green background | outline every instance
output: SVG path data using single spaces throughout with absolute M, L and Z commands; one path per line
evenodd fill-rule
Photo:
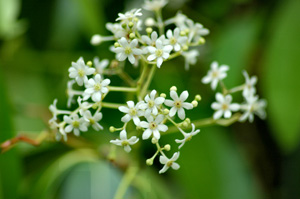
M 213 112 L 209 106 L 215 97 L 209 86 L 201 84 L 201 79 L 206 73 L 211 62 L 215 60 L 230 67 L 225 83 L 230 87 L 243 83 L 242 69 L 246 69 L 250 75 L 258 76 L 257 88 L 259 96 L 267 100 L 267 119 L 263 121 L 258 118 L 252 123 L 238 123 L 228 127 L 211 127 L 201 128 L 201 132 L 182 148 L 178 162 L 182 167 L 177 171 L 169 170 L 165 175 L 158 175 L 161 164 L 156 164 L 152 167 L 145 166 L 145 160 L 152 155 L 151 145 L 146 143 L 141 152 L 137 152 L 141 159 L 142 170 L 124 198 L 151 198 L 260 199 L 296 199 L 300 197 L 300 83 L 299 79 L 300 69 L 300 0 L 294 0 L 192 0 L 188 1 L 170 0 L 169 5 L 162 10 L 164 18 L 172 17 L 179 10 L 195 21 L 203 24 L 211 32 L 206 38 L 207 43 L 199 48 L 200 56 L 197 64 L 188 71 L 184 71 L 184 61 L 181 57 L 164 65 L 157 71 L 150 88 L 167 93 L 171 86 L 176 85 L 179 91 L 189 90 L 191 97 L 199 93 L 203 98 L 196 109 L 187 114 L 193 119 L 209 117 Z M 0 143 L 17 135 L 24 134 L 35 137 L 48 128 L 47 121 L 51 116 L 47 107 L 58 97 L 58 107 L 64 108 L 67 99 L 65 92 L 69 65 L 80 56 L 89 61 L 95 56 L 112 59 L 115 55 L 107 50 L 110 44 L 106 43 L 96 48 L 88 44 L 93 34 L 109 35 L 105 27 L 105 22 L 114 22 L 119 12 L 141 6 L 142 1 L 66 0 L 41 1 L 37 0 L 0 0 Z M 119 166 L 111 163 L 104 158 L 109 148 L 109 140 L 116 138 L 105 129 L 103 132 L 87 132 L 79 139 L 72 138 L 66 143 L 44 142 L 39 148 L 22 143 L 7 152 L 0 155 L 0 198 L 7 199 L 21 198 L 38 199 L 77 199 L 112 198 L 124 172 L 124 167 L 132 158 L 120 150 L 118 156 Z M 120 125 L 119 118 L 123 115 L 116 111 L 103 111 L 104 119 L 101 123 L 106 129 L 112 124 Z M 163 136 L 162 142 L 167 143 L 178 135 Z M 113 101 L 119 96 L 113 94 L 109 99 Z

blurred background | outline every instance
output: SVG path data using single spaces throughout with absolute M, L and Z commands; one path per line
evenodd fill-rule
M 201 84 L 201 78 L 205 76 L 211 62 L 215 60 L 231 67 L 225 82 L 228 88 L 243 83 L 242 70 L 246 69 L 250 75 L 258 76 L 257 88 L 259 96 L 268 100 L 267 119 L 263 121 L 258 118 L 252 123 L 237 123 L 229 127 L 211 127 L 201 128 L 201 132 L 182 148 L 178 162 L 182 167 L 177 171 L 169 170 L 165 175 L 159 175 L 158 170 L 162 167 L 159 163 L 151 167 L 145 166 L 145 160 L 153 154 L 154 150 L 150 143 L 143 142 L 142 150 L 134 153 L 140 157 L 141 169 L 137 178 L 128 191 L 125 198 L 166 198 L 247 199 L 300 199 L 300 89 L 300 46 L 300 0 L 186 0 L 169 0 L 169 4 L 163 10 L 164 19 L 174 16 L 179 9 L 190 18 L 202 24 L 212 32 L 206 37 L 206 44 L 199 48 L 200 56 L 196 65 L 191 67 L 189 71 L 184 71 L 184 60 L 180 58 L 165 64 L 157 73 L 150 87 L 159 91 L 168 93 L 170 87 L 176 85 L 179 91 L 189 90 L 191 97 L 199 93 L 202 97 L 199 107 L 188 113 L 191 119 L 210 117 L 213 113 L 209 104 L 214 101 L 214 95 L 209 86 Z M 87 62 L 95 57 L 114 59 L 114 55 L 107 50 L 111 42 L 95 47 L 91 46 L 89 42 L 93 34 L 110 35 L 105 28 L 105 22 L 114 22 L 118 13 L 136 7 L 141 7 L 142 0 L 113 0 L 109 1 L 101 0 L 0 0 L 0 143 L 19 135 L 25 135 L 34 139 L 48 129 L 47 122 L 51 117 L 47 107 L 58 97 L 58 108 L 66 108 L 66 84 L 68 80 L 68 67 L 82 55 Z M 106 160 L 110 139 L 115 139 L 117 134 L 113 135 L 106 130 L 102 132 L 88 132 L 77 138 L 71 136 L 67 143 L 47 141 L 36 147 L 21 143 L 10 150 L 0 155 L 0 199 L 24 199 L 77 199 L 112 198 L 124 173 L 124 169 L 132 157 L 119 150 L 117 156 L 118 162 L 113 164 Z M 103 110 L 104 118 L 101 122 L 106 129 L 111 125 L 119 126 L 121 114 L 117 111 Z M 163 137 L 162 142 L 176 138 L 178 134 Z M 112 95 L 108 98 L 112 101 L 119 99 L 119 95 Z

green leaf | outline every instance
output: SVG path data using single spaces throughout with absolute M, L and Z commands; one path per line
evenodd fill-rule
M 15 149 L 12 149 L 4 154 L 0 154 L 0 198 L 5 198 L 13 199 L 18 198 L 18 187 L 21 177 L 21 164 L 19 155 Z M 15 135 L 12 124 L 11 112 L 12 112 L 9 104 L 3 79 L 2 71 L 0 69 L 0 128 L 0 143 L 5 141 L 14 137 Z
M 269 43 L 263 64 L 264 68 L 261 80 L 264 86 L 264 92 L 268 101 L 268 116 L 271 128 L 275 138 L 281 147 L 285 152 L 290 152 L 299 146 L 300 132 L 300 108 L 299 103 L 300 95 L 299 91 L 300 85 L 299 77 L 300 71 L 300 58 L 299 54 L 300 50 L 299 46 L 300 38 L 300 25 L 299 21 L 300 15 L 300 1 L 293 1 L 291 0 L 282 2 L 271 26 L 269 31 L 273 33 Z
M 258 189 L 254 179 L 245 162 L 236 145 L 230 138 L 225 128 L 212 127 L 201 129 L 201 132 L 182 148 L 178 163 L 181 165 L 180 170 L 174 173 L 178 178 L 185 195 L 183 198 L 198 198 L 221 199 L 253 199 L 260 198 Z

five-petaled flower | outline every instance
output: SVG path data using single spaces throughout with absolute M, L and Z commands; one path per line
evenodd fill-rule
M 108 88 L 106 87 L 110 84 L 110 80 L 108 79 L 104 79 L 103 81 L 100 74 L 96 74 L 94 78 L 89 79 L 86 84 L 86 88 L 83 94 L 83 100 L 86 100 L 91 97 L 94 102 L 98 102 L 102 100 L 102 95 L 108 92 Z
M 213 102 L 211 106 L 216 111 L 213 116 L 213 117 L 215 120 L 221 118 L 223 114 L 225 118 L 230 118 L 232 114 L 232 111 L 236 111 L 239 110 L 240 106 L 239 104 L 235 103 L 231 103 L 232 99 L 232 96 L 230 95 L 223 96 L 221 93 L 216 93 L 216 98 L 217 102 Z
M 165 165 L 163 167 L 159 172 L 160 174 L 166 172 L 171 166 L 174 170 L 178 170 L 180 168 L 179 164 L 175 162 L 179 157 L 180 153 L 181 152 L 175 152 L 171 158 L 172 159 L 170 159 L 165 156 L 161 155 L 159 159 L 160 163 Z
M 145 109 L 145 114 L 144 112 L 145 117 L 147 117 L 151 115 L 151 114 L 156 115 L 158 114 L 158 110 L 159 106 L 161 106 L 165 100 L 165 98 L 161 97 L 159 97 L 155 98 L 157 92 L 155 91 L 157 90 L 152 90 L 150 94 L 145 96 L 145 102 L 141 104 L 140 108 L 143 109 Z
M 143 111 L 140 108 L 140 102 L 135 105 L 137 106 L 135 106 L 133 101 L 127 101 L 127 103 L 128 107 L 122 106 L 121 106 L 118 108 L 121 112 L 126 113 L 121 119 L 122 122 L 126 123 L 130 121 L 132 119 L 134 123 L 134 124 L 138 126 L 140 122 L 140 118 L 139 117 L 143 115 Z
M 177 143 L 181 143 L 179 147 L 178 147 L 179 149 L 188 141 L 192 139 L 192 137 L 200 132 L 200 129 L 195 130 L 195 126 L 194 124 L 190 124 L 192 125 L 192 131 L 189 133 L 184 132 L 180 127 L 179 129 L 180 131 L 184 137 L 185 138 L 181 140 L 177 139 L 174 141 Z
M 170 55 L 170 53 L 173 47 L 170 45 L 163 45 L 163 42 L 159 39 L 157 39 L 156 42 L 156 47 L 150 46 L 148 46 L 148 51 L 150 54 L 147 58 L 148 61 L 152 61 L 156 59 L 158 69 L 159 68 L 160 68 L 162 64 L 164 59 L 167 59 Z
M 222 65 L 219 67 L 218 68 L 218 64 L 215 60 L 211 65 L 211 70 L 209 70 L 207 75 L 202 79 L 202 83 L 207 84 L 211 82 L 211 87 L 214 91 L 216 89 L 218 82 L 226 77 L 227 75 L 226 71 L 230 69 L 229 68 L 227 65 Z
M 120 61 L 124 61 L 127 57 L 131 64 L 134 64 L 136 60 L 134 56 L 137 55 L 141 55 L 143 50 L 136 48 L 138 44 L 138 40 L 137 39 L 133 39 L 129 44 L 128 41 L 124 38 L 126 37 L 123 37 L 119 40 L 118 41 L 121 47 L 116 47 L 114 50 L 115 53 L 116 51 L 116 58 Z
M 109 142 L 119 146 L 123 146 L 125 151 L 128 153 L 132 150 L 131 149 L 130 145 L 136 144 L 139 140 L 136 136 L 132 136 L 131 138 L 127 139 L 127 132 L 124 130 L 123 129 L 120 133 L 120 141 L 119 139 L 113 140 L 112 140 Z
M 178 97 L 178 93 L 172 90 L 170 91 L 170 95 L 173 100 L 170 100 L 166 99 L 164 103 L 164 104 L 173 108 L 170 109 L 169 116 L 172 117 L 176 114 L 177 111 L 178 117 L 182 120 L 186 119 L 185 118 L 185 113 L 184 109 L 185 109 L 189 110 L 193 108 L 193 105 L 190 103 L 184 101 L 188 98 L 188 94 L 189 95 L 187 91 L 183 91 L 180 95 L 180 97 Z
M 82 57 L 81 57 L 76 61 L 78 62 L 72 62 L 72 66 L 69 69 L 69 77 L 71 78 L 75 78 L 75 79 L 79 86 L 81 86 L 88 80 L 87 75 L 90 75 L 94 73 L 95 72 L 95 68 L 92 68 L 86 65 L 85 65 L 84 61 Z
M 66 123 L 70 125 L 67 125 L 64 130 L 67 134 L 73 130 L 74 134 L 77 136 L 81 135 L 80 134 L 80 131 L 84 132 L 88 130 L 88 123 L 83 117 L 79 118 L 79 117 L 76 113 L 75 115 L 71 115 L 69 116 L 65 115 L 63 118 Z
M 143 133 L 142 137 L 144 140 L 147 139 L 153 134 L 153 137 L 157 140 L 161 139 L 160 138 L 160 131 L 165 132 L 169 129 L 168 128 L 165 124 L 162 124 L 162 122 L 164 119 L 164 115 L 158 115 L 155 119 L 151 116 L 147 117 L 147 122 L 143 121 L 140 122 L 140 126 L 147 129 Z

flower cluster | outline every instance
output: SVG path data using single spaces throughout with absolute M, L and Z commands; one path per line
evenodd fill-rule
M 210 33 L 202 24 L 195 22 L 179 12 L 173 17 L 166 20 L 162 18 L 161 9 L 167 4 L 167 0 L 145 0 L 143 8 L 148 11 L 154 12 L 155 18 L 143 19 L 142 9 L 133 9 L 124 13 L 119 13 L 115 23 L 107 23 L 106 27 L 113 35 L 105 36 L 97 34 L 92 37 L 91 44 L 98 45 L 105 41 L 114 42 L 110 49 L 115 55 L 115 60 L 100 59 L 96 57 L 91 61 L 86 62 L 80 57 L 77 61 L 72 63 L 68 71 L 70 79 L 67 84 L 67 93 L 68 97 L 67 106 L 70 110 L 61 110 L 57 108 L 57 98 L 49 108 L 53 115 L 49 122 L 50 126 L 56 134 L 57 141 L 62 138 L 66 141 L 69 133 L 73 132 L 75 136 L 79 136 L 81 132 L 87 132 L 90 127 L 97 131 L 106 130 L 99 122 L 103 119 L 102 108 L 117 109 L 123 114 L 121 118 L 122 127 L 118 128 L 111 126 L 108 131 L 119 132 L 119 137 L 110 141 L 112 144 L 123 147 L 126 152 L 130 152 L 140 140 L 145 141 L 150 140 L 157 150 L 152 157 L 146 160 L 146 165 L 152 165 L 155 158 L 159 156 L 159 161 L 163 165 L 159 173 L 165 173 L 170 167 L 176 170 L 180 167 L 177 161 L 179 157 L 181 148 L 194 136 L 200 133 L 201 121 L 193 122 L 187 117 L 186 111 L 196 107 L 201 99 L 200 95 L 196 95 L 193 100 L 188 101 L 189 95 L 188 91 L 178 92 L 175 86 L 171 87 L 169 96 L 154 89 L 148 90 L 157 68 L 162 68 L 163 63 L 180 56 L 184 58 L 186 71 L 192 65 L 196 64 L 199 54 L 194 47 L 205 44 L 204 36 Z M 222 92 L 216 92 L 216 101 L 211 106 L 215 111 L 212 119 L 206 120 L 212 124 L 223 117 L 229 119 L 233 116 L 232 112 L 243 111 L 237 118 L 241 121 L 253 121 L 254 113 L 264 119 L 266 102 L 257 98 L 255 86 L 257 77 L 249 77 L 247 73 L 243 72 L 246 80 L 245 84 L 228 90 L 222 81 L 227 76 L 228 66 L 224 65 L 219 66 L 217 62 L 212 62 L 210 71 L 201 81 L 206 84 L 211 83 L 212 90 L 216 90 L 220 82 Z M 183 138 L 172 141 L 179 145 L 177 150 L 168 156 L 172 142 L 161 144 L 161 137 L 171 133 L 178 133 Z M 121 97 L 118 103 L 105 101 L 106 96 L 111 92 L 123 92 L 129 94 L 125 101 Z M 140 67 L 140 74 L 138 78 L 134 78 L 124 70 L 128 63 L 136 67 Z M 242 91 L 245 102 L 240 104 L 233 103 L 231 94 L 238 91 Z M 123 82 L 117 86 L 112 86 L 109 77 L 113 75 L 118 76 Z M 175 27 L 169 30 L 165 27 Z
M 243 74 L 245 78 L 245 83 L 239 86 L 235 87 L 231 89 L 227 89 L 222 80 L 227 77 L 227 73 L 225 72 L 229 70 L 229 67 L 227 65 L 223 65 L 219 66 L 217 62 L 215 61 L 211 64 L 211 68 L 208 72 L 206 76 L 202 78 L 202 82 L 206 84 L 211 83 L 211 87 L 214 91 L 220 82 L 222 89 L 222 93 L 216 92 L 216 98 L 217 102 L 212 102 L 211 108 L 215 110 L 213 117 L 215 120 L 219 119 L 223 116 L 228 119 L 232 117 L 232 112 L 241 111 L 244 113 L 239 117 L 239 121 L 246 121 L 247 119 L 252 123 L 254 119 L 254 114 L 258 115 L 262 119 L 266 118 L 265 108 L 267 104 L 264 99 L 260 99 L 256 94 L 256 90 L 255 85 L 258 77 L 254 76 L 250 78 L 247 72 L 243 70 Z M 239 92 L 237 91 L 242 91 L 242 95 L 244 99 L 244 102 L 240 104 L 236 103 L 232 103 L 232 93 Z

